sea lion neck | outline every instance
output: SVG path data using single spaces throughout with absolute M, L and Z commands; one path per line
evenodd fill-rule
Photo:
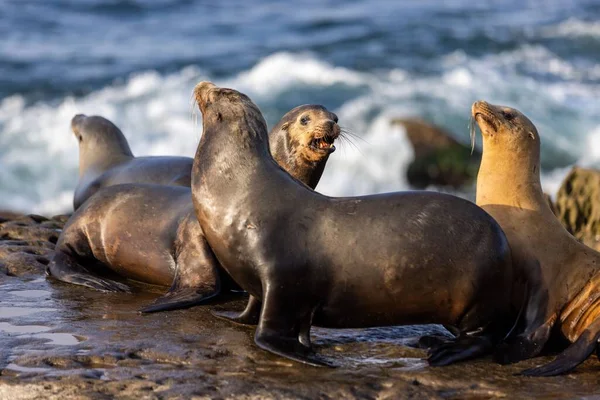
M 101 171 L 135 158 L 125 140 L 125 146 L 115 143 L 98 143 L 100 144 L 91 143 L 87 145 L 80 145 L 79 168 L 79 174 L 80 178 L 90 169 Z
M 544 199 L 540 179 L 540 167 L 539 144 L 530 148 L 514 148 L 514 146 L 506 146 L 496 138 L 484 138 L 482 158 L 477 180 L 477 204 L 481 206 L 488 205 L 500 205 L 513 206 L 531 210 L 538 210 L 543 205 L 547 206 Z
M 291 175 L 305 184 L 314 190 L 320 180 L 329 157 L 329 155 L 318 161 L 312 161 L 304 158 L 295 150 L 293 145 L 290 141 L 288 134 L 284 129 L 278 129 L 278 124 L 269 135 L 269 146 L 273 157 L 278 164 Z
M 208 188 L 218 188 L 220 192 L 234 193 L 236 187 L 246 187 L 249 183 L 256 179 L 255 175 L 266 169 L 273 168 L 280 169 L 273 159 L 269 148 L 268 135 L 265 121 L 260 111 L 248 97 L 230 89 L 222 89 L 209 82 L 201 82 L 194 90 L 195 96 L 202 114 L 203 122 L 203 133 L 195 155 L 192 173 L 192 185 L 193 193 L 200 193 L 209 192 Z M 207 175 L 214 178 L 206 179 Z M 209 203 L 208 199 L 202 203 Z

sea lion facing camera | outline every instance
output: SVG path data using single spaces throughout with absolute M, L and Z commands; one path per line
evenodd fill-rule
M 79 143 L 79 181 L 75 191 L 73 207 L 76 211 L 84 202 L 101 188 L 124 183 L 148 183 L 189 187 L 191 182 L 190 175 L 193 159 L 188 157 L 164 156 L 135 157 L 131 151 L 127 141 L 120 129 L 109 120 L 100 116 L 88 116 L 79 113 L 71 120 L 71 128 Z
M 222 89 L 209 82 L 201 82 L 193 90 L 203 116 L 203 133 L 194 161 L 192 184 L 195 211 L 206 238 L 219 262 L 234 280 L 251 295 L 246 309 L 239 317 L 228 313 L 217 314 L 242 323 L 258 323 L 254 340 L 261 348 L 291 359 L 314 365 L 325 364 L 310 351 L 310 325 L 338 328 L 353 328 L 402 324 L 441 323 L 455 328 L 458 338 L 433 350 L 429 360 L 432 365 L 443 365 L 485 353 L 510 330 L 502 316 L 508 314 L 512 275 L 509 245 L 499 225 L 484 211 L 469 201 L 445 194 L 429 192 L 402 192 L 359 197 L 330 198 L 309 190 L 285 173 L 270 155 L 265 122 L 259 110 L 246 95 L 231 89 Z
M 508 237 L 511 248 L 516 279 L 521 283 L 522 289 L 516 293 L 515 303 L 526 302 L 525 325 L 521 332 L 499 350 L 498 357 L 505 362 L 512 362 L 535 356 L 541 352 L 553 329 L 559 331 L 573 344 L 552 362 L 544 366 L 523 371 L 524 375 L 549 376 L 568 372 L 585 360 L 597 347 L 597 342 L 600 337 L 600 254 L 579 242 L 565 230 L 553 213 L 542 190 L 540 180 L 540 137 L 534 124 L 522 113 L 512 108 L 492 105 L 480 100 L 472 105 L 472 117 L 479 125 L 483 138 L 483 155 L 477 181 L 477 203 L 497 220 Z
M 48 269 L 49 275 L 65 282 L 82 285 L 105 291 L 127 291 L 127 286 L 100 274 L 107 269 L 127 278 L 158 285 L 171 285 L 171 290 L 142 311 L 150 312 L 189 307 L 219 294 L 223 280 L 222 271 L 206 241 L 194 213 L 190 188 L 144 184 L 123 184 L 102 189 L 81 207 L 67 223 L 58 241 L 56 254 Z M 275 156 L 291 174 L 314 189 L 318 182 L 329 156 L 335 149 L 333 143 L 340 133 L 336 115 L 319 105 L 305 105 L 289 111 L 272 131 L 270 137 Z

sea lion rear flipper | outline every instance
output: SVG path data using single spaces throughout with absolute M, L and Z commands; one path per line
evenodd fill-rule
M 245 309 L 241 313 L 230 311 L 213 311 L 212 314 L 220 318 L 225 319 L 238 324 L 247 325 L 257 325 L 259 321 L 261 306 L 261 302 L 253 296 L 251 295 L 249 299 L 248 303 Z
M 541 352 L 551 333 L 551 329 L 554 324 L 555 319 L 553 318 L 532 331 L 522 333 L 507 341 L 498 345 L 494 355 L 495 361 L 501 364 L 509 364 L 537 356 Z
M 528 369 L 521 372 L 520 375 L 531 376 L 553 376 L 563 374 L 573 370 L 580 364 L 584 362 L 594 351 L 598 346 L 598 341 L 600 338 L 600 319 L 597 319 L 581 334 L 577 340 L 561 353 L 551 362 L 542 366 Z
M 129 287 L 125 284 L 97 276 L 78 263 L 78 262 L 63 251 L 57 250 L 53 259 L 48 266 L 46 270 L 47 275 L 64 282 L 87 287 L 104 292 L 130 292 Z
M 197 247 L 189 248 L 179 255 L 176 273 L 172 286 L 166 294 L 158 298 L 151 304 L 141 309 L 140 312 L 145 313 L 149 313 L 189 308 L 203 303 L 219 294 L 221 290 L 221 283 L 217 263 L 207 243 L 203 240 L 199 242 Z
M 150 313 L 180 309 L 190 308 L 190 307 L 201 304 L 219 294 L 220 290 L 214 287 L 202 288 L 193 288 L 188 287 L 184 288 L 179 288 L 175 290 L 172 289 L 164 295 L 158 298 L 151 304 L 145 307 L 140 310 L 141 313 Z

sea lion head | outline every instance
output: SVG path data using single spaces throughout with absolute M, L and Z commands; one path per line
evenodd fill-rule
M 324 107 L 320 105 L 302 105 L 293 109 L 286 114 L 272 130 L 272 135 L 281 132 L 285 132 L 288 140 L 289 146 L 297 149 L 301 151 L 303 157 L 308 161 L 320 161 L 336 150 L 334 142 L 340 135 L 340 129 L 337 115 L 329 111 Z
M 535 126 L 526 116 L 516 109 L 505 106 L 493 105 L 483 101 L 477 101 L 472 106 L 472 121 L 477 123 L 481 130 L 484 142 L 484 147 L 494 147 L 499 146 L 506 150 L 520 152 L 532 152 L 539 155 L 539 150 L 540 142 L 539 135 Z M 474 127 L 471 128 L 471 139 L 474 144 Z
M 202 136 L 214 134 L 218 131 L 224 133 L 228 131 L 230 138 L 218 138 L 222 140 L 229 140 L 230 144 L 239 143 L 248 144 L 262 142 L 268 143 L 266 123 L 259 109 L 247 95 L 232 89 L 221 88 L 208 81 L 202 81 L 196 85 L 193 91 L 193 95 L 202 113 L 204 131 Z
M 99 155 L 103 152 L 111 153 L 108 155 L 122 154 L 132 156 L 128 143 L 120 129 L 109 120 L 100 116 L 87 116 L 83 114 L 78 114 L 73 117 L 71 121 L 71 129 L 79 143 L 80 151 L 86 154 L 88 149 L 90 153 Z
M 477 180 L 477 205 L 484 205 L 488 204 L 513 206 L 515 197 L 519 197 L 519 207 L 531 210 L 549 209 L 546 201 L 543 197 L 540 180 L 540 137 L 534 124 L 524 115 L 516 109 L 504 106 L 492 105 L 484 101 L 477 101 L 472 106 L 471 137 L 474 144 L 476 122 L 481 129 L 483 140 L 483 152 Z
M 271 153 L 279 165 L 283 167 L 286 171 L 314 189 L 319 181 L 330 154 L 335 151 L 334 141 L 340 136 L 341 130 L 338 124 L 338 116 L 321 105 L 303 105 L 295 108 L 285 114 L 275 127 L 271 131 L 269 137 Z

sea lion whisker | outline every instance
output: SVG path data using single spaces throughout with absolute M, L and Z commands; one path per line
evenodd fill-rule
M 474 117 L 472 115 L 469 120 L 469 129 L 471 145 L 471 155 L 473 154 L 476 142 L 476 125 L 477 125 Z
M 340 133 L 343 133 L 348 135 L 356 139 L 358 139 L 368 144 L 370 143 L 360 135 L 359 135 L 355 133 L 349 129 L 344 127 L 340 127 Z
M 353 142 L 349 137 L 340 135 L 338 138 L 341 147 L 344 147 L 345 144 L 347 144 L 352 147 L 357 151 L 364 157 L 365 156 L 364 154 L 358 145 Z

